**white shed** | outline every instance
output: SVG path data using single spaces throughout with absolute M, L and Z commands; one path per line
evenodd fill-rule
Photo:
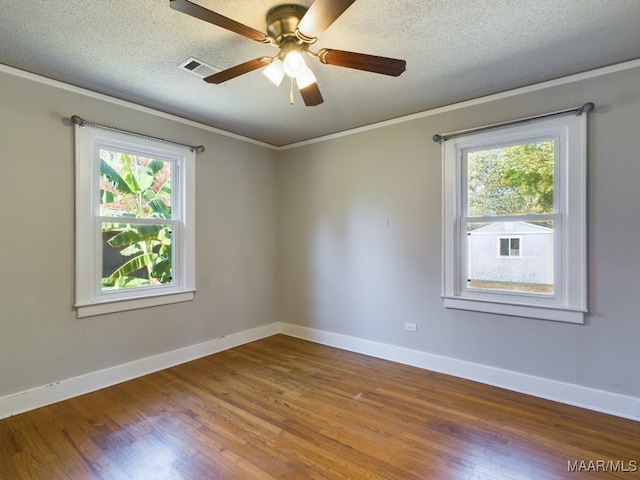
M 495 222 L 468 232 L 468 246 L 469 276 L 470 280 L 523 283 L 534 284 L 553 284 L 553 229 L 525 222 Z

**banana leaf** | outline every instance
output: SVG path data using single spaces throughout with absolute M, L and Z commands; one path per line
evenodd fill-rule
M 138 193 L 142 191 L 139 185 L 137 177 L 137 170 L 135 173 L 132 167 L 132 163 L 136 162 L 127 154 L 123 153 L 120 158 L 124 171 L 124 179 L 131 191 L 131 193 Z
M 171 208 L 165 203 L 161 200 L 156 199 L 149 201 L 149 205 L 152 211 L 152 212 L 156 213 L 159 218 L 167 219 L 171 219 Z
M 147 166 L 147 168 L 152 176 L 154 176 L 165 167 L 165 163 L 164 161 L 153 159 Z
M 144 254 L 134 258 L 128 261 L 111 274 L 108 278 L 115 279 L 122 277 L 128 276 L 133 273 L 141 269 L 154 262 L 158 257 L 158 255 L 154 253 Z
M 101 159 L 101 175 L 111 182 L 119 192 L 127 194 L 133 193 L 133 192 L 127 183 L 120 175 L 115 169 L 113 169 L 109 163 L 103 159 Z
M 134 228 L 130 227 L 112 237 L 108 242 L 111 247 L 116 247 L 127 246 L 136 243 L 156 239 L 161 231 L 166 227 L 159 225 L 139 225 Z
M 116 201 L 117 196 L 112 192 L 107 190 L 101 189 L 100 188 L 101 204 L 102 205 L 112 203 Z

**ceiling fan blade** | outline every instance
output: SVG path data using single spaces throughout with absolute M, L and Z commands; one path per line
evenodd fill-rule
M 403 60 L 345 51 L 329 49 L 322 49 L 317 53 L 318 57 L 322 63 L 339 66 L 393 76 L 398 76 L 406 70 L 406 61 Z
M 273 60 L 269 57 L 260 57 L 243 63 L 204 78 L 204 80 L 208 83 L 220 84 L 224 82 L 267 65 Z
M 324 102 L 317 83 L 313 83 L 304 88 L 300 89 L 300 92 L 306 106 L 316 106 Z
M 319 36 L 356 0 L 315 0 L 303 17 L 298 25 L 297 29 L 302 39 L 312 41 Z
M 226 29 L 244 36 L 250 39 L 263 43 L 271 43 L 271 39 L 266 34 L 203 7 L 186 0 L 170 0 L 170 7 L 178 11 Z

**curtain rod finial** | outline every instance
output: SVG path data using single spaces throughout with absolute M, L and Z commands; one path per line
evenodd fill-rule
M 84 124 L 84 120 L 80 117 L 78 115 L 74 115 L 71 117 L 71 121 L 73 124 L 82 126 Z
M 440 143 L 444 140 L 443 136 L 439 134 L 435 134 L 432 138 L 434 142 L 439 143 Z
M 594 103 L 590 102 L 589 102 L 583 105 L 583 112 L 590 112 L 595 109 Z

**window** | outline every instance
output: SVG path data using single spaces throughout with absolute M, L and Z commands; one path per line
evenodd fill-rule
M 191 300 L 195 290 L 195 233 L 194 220 L 195 204 L 195 153 L 186 148 L 124 134 L 87 127 L 76 126 L 76 300 L 77 316 L 82 317 Z
M 576 323 L 583 323 L 586 310 L 586 115 L 574 115 L 534 121 L 529 123 L 465 135 L 444 142 L 443 151 L 444 198 L 443 203 L 443 294 L 445 307 Z
M 499 238 L 499 246 L 498 255 L 501 257 L 520 258 L 520 244 L 521 238 Z

